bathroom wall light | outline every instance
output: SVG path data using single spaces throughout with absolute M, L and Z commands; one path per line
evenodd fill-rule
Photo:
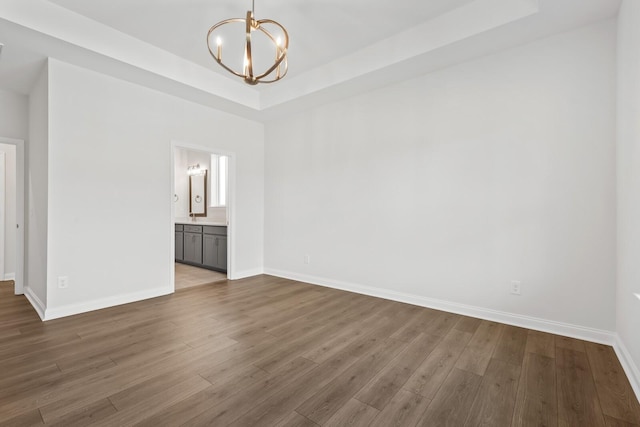
M 190 166 L 189 166 L 187 171 L 188 175 L 200 175 L 205 173 L 206 171 L 206 169 L 201 168 L 199 164 L 194 165 Z

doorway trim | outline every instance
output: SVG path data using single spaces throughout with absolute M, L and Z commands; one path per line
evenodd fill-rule
M 24 263 L 25 247 L 24 243 L 25 227 L 25 175 L 26 171 L 25 166 L 24 140 L 0 137 L 0 143 L 8 144 L 16 146 L 16 225 L 17 229 L 16 244 L 16 265 L 14 294 L 19 295 L 24 294 Z
M 231 151 L 193 144 L 178 140 L 171 140 L 171 147 L 170 162 L 171 173 L 170 186 L 168 196 L 170 201 L 170 214 L 171 222 L 169 239 L 170 241 L 170 282 L 175 292 L 175 273 L 174 269 L 175 251 L 175 216 L 173 203 L 175 190 L 175 149 L 179 148 L 194 151 L 204 152 L 210 154 L 218 154 L 228 156 L 229 160 L 228 167 L 227 221 L 227 278 L 233 281 L 236 277 L 236 271 L 235 218 L 236 204 L 235 206 L 236 184 L 236 153 Z
M 6 153 L 0 150 L 0 219 L 1 217 L 0 226 L 0 280 L 4 280 L 5 274 L 5 262 L 6 258 L 4 249 L 6 236 L 5 235 L 6 224 L 7 220 L 6 215 Z

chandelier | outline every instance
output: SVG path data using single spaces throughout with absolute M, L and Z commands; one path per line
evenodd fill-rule
M 246 18 L 235 18 L 227 19 L 217 23 L 210 28 L 207 35 L 207 44 L 209 52 L 219 65 L 234 75 L 243 78 L 246 84 L 254 85 L 261 83 L 272 83 L 278 81 L 286 75 L 288 70 L 287 53 L 289 42 L 288 34 L 285 28 L 277 22 L 269 19 L 256 20 L 254 16 L 255 0 L 252 0 L 252 11 L 247 11 Z M 223 25 L 244 23 L 245 30 L 244 45 L 244 55 L 241 70 L 235 70 L 223 62 L 223 39 L 219 34 Z M 266 57 L 275 58 L 272 65 L 268 65 L 258 72 L 254 68 L 257 53 L 251 49 L 257 46 L 256 39 L 252 45 L 252 36 L 254 32 L 263 39 L 261 46 L 265 47 L 266 52 L 260 52 L 262 58 Z M 212 40 L 215 35 L 215 49 L 212 48 Z

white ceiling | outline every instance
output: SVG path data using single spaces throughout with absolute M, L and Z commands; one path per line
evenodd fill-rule
M 255 0 L 255 19 L 272 19 L 284 25 L 291 38 L 289 49 L 290 71 L 292 75 L 299 74 L 399 33 L 474 0 L 399 0 L 380 2 L 365 0 L 320 0 L 316 1 L 284 0 Z M 191 61 L 226 75 L 225 71 L 214 62 L 208 52 L 205 42 L 207 32 L 212 25 L 227 18 L 244 18 L 251 5 L 251 0 L 217 1 L 199 0 L 49 0 L 54 3 Z
M 0 0 L 0 42 L 5 44 L 0 60 L 0 88 L 27 94 L 46 57 L 52 57 L 250 118 L 261 120 L 376 88 L 407 78 L 583 25 L 615 16 L 621 0 L 331 0 L 256 0 L 255 17 L 273 19 L 284 25 L 290 33 L 289 73 L 285 79 L 272 85 L 249 86 L 222 70 L 208 54 L 205 39 L 207 29 L 217 21 L 232 17 L 243 17 L 250 6 L 249 0 Z

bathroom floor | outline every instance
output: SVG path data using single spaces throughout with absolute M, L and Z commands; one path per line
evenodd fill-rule
M 177 290 L 211 283 L 221 281 L 227 280 L 227 276 L 226 273 L 222 273 L 192 266 L 179 263 L 175 263 L 175 289 Z

